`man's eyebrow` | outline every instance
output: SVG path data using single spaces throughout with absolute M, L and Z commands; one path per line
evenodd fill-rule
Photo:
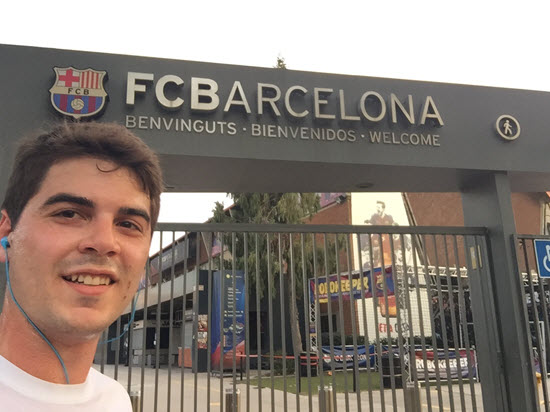
M 146 210 L 138 208 L 127 207 L 123 207 L 118 210 L 119 214 L 123 215 L 136 216 L 141 217 L 147 221 L 149 224 L 151 220 L 149 214 Z
M 85 197 L 81 196 L 74 195 L 66 193 L 59 193 L 50 197 L 46 200 L 42 206 L 42 208 L 55 204 L 60 203 L 70 203 L 90 208 L 94 208 L 96 205 L 93 201 Z M 145 210 L 140 208 L 130 207 L 121 207 L 117 212 L 122 215 L 137 216 L 141 217 L 149 223 L 151 220 L 149 213 Z
M 60 203 L 70 203 L 79 205 L 84 206 L 90 208 L 95 208 L 95 203 L 91 200 L 85 197 L 73 195 L 66 193 L 58 193 L 48 198 L 41 207 L 42 208 L 55 204 Z

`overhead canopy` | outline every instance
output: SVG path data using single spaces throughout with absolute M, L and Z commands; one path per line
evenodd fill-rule
M 70 51 L 0 45 L 1 123 L 2 175 L 6 177 L 13 154 L 13 144 L 22 135 L 49 122 L 67 118 L 93 119 L 118 122 L 130 128 L 160 154 L 169 191 L 456 191 L 483 172 L 500 171 L 509 173 L 512 189 L 516 191 L 544 191 L 550 187 L 549 139 L 547 121 L 550 110 L 550 94 L 542 92 L 327 74 Z

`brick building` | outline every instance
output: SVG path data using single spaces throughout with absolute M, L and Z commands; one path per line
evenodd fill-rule
M 399 194 L 377 193 L 321 194 L 321 208 L 318 213 L 305 221 L 306 224 L 322 225 L 327 224 L 350 225 L 366 225 L 365 218 L 375 212 L 377 199 L 382 199 L 390 221 L 396 220 L 393 224 L 417 226 L 464 226 L 464 221 L 460 193 L 405 193 Z M 550 216 L 549 197 L 547 193 L 514 193 L 512 197 L 517 234 L 548 234 Z M 464 267 L 464 249 L 459 247 L 458 263 L 446 261 L 445 248 L 430 247 L 429 240 L 422 250 L 429 265 L 442 267 L 446 265 Z M 363 312 L 362 306 L 356 300 L 355 311 L 350 311 L 350 300 L 344 300 L 342 309 L 346 316 L 344 316 L 343 334 L 348 336 L 352 334 L 352 317 L 347 314 L 355 313 L 355 324 L 361 335 L 365 333 L 361 316 Z M 339 318 L 339 302 L 333 300 L 330 310 L 332 321 L 332 330 L 340 332 L 342 329 Z M 328 303 L 320 303 L 321 327 L 323 331 L 328 330 L 329 314 Z M 340 257 L 340 268 L 343 273 L 347 271 L 346 256 L 343 252 Z M 372 312 L 367 305 L 367 324 L 375 324 Z M 353 248 L 353 270 L 357 270 L 357 248 Z M 445 239 L 449 250 L 452 246 L 452 238 Z M 381 332 L 387 332 L 384 324 L 380 323 Z M 392 257 L 386 255 L 386 266 Z M 357 208 L 365 208 L 369 210 L 358 211 Z M 427 311 L 427 302 L 422 303 Z M 370 329 L 371 340 L 374 330 Z M 392 330 L 392 337 L 396 336 Z M 530 267 L 534 267 L 533 261 Z

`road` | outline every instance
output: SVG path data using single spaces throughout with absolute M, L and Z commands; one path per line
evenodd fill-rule
M 168 404 L 168 368 L 164 367 L 158 370 L 158 377 L 155 369 L 146 367 L 143 372 L 143 388 L 141 382 L 141 369 L 133 367 L 131 379 L 131 391 L 139 391 L 143 405 L 143 412 L 189 412 L 226 411 L 225 400 L 220 399 L 220 392 L 233 388 L 232 376 L 224 377 L 223 381 L 217 376 L 210 376 L 206 373 L 195 374 L 185 368 L 182 377 L 181 368 L 173 367 L 171 371 L 170 404 Z M 312 388 L 311 400 L 308 395 L 300 395 L 297 400 L 296 395 L 278 390 L 272 392 L 270 388 L 262 388 L 261 393 L 261 403 L 259 400 L 260 392 L 256 386 L 250 385 L 247 397 L 246 381 L 241 382 L 237 376 L 235 382 L 236 387 L 240 392 L 240 412 L 281 411 L 320 411 L 319 403 L 318 388 Z M 438 391 L 434 381 L 427 392 L 426 387 L 420 388 L 420 401 L 421 411 L 445 412 L 474 411 L 483 411 L 481 392 L 481 384 L 473 384 L 475 396 L 471 395 L 470 385 L 464 385 L 461 398 L 460 385 L 454 384 L 450 393 L 448 386 L 444 386 Z M 393 393 L 391 389 L 373 391 L 370 395 L 366 390 L 358 395 L 354 393 L 343 394 L 339 392 L 336 396 L 336 408 L 331 411 L 398 412 L 396 411 L 421 412 L 414 409 L 406 410 L 404 404 L 404 389 L 397 389 Z M 126 389 L 128 385 L 128 367 L 118 366 L 118 380 Z M 114 365 L 106 365 L 103 373 L 114 378 Z M 158 390 L 155 395 L 155 383 L 158 378 Z M 100 365 L 93 365 L 96 369 L 100 370 Z M 246 407 L 249 398 L 250 408 Z M 431 402 L 427 401 L 430 393 Z

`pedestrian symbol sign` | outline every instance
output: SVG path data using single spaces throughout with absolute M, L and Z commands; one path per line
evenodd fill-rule
M 550 240 L 537 239 L 534 240 L 535 252 L 536 257 L 539 276 L 543 278 L 550 278 Z

